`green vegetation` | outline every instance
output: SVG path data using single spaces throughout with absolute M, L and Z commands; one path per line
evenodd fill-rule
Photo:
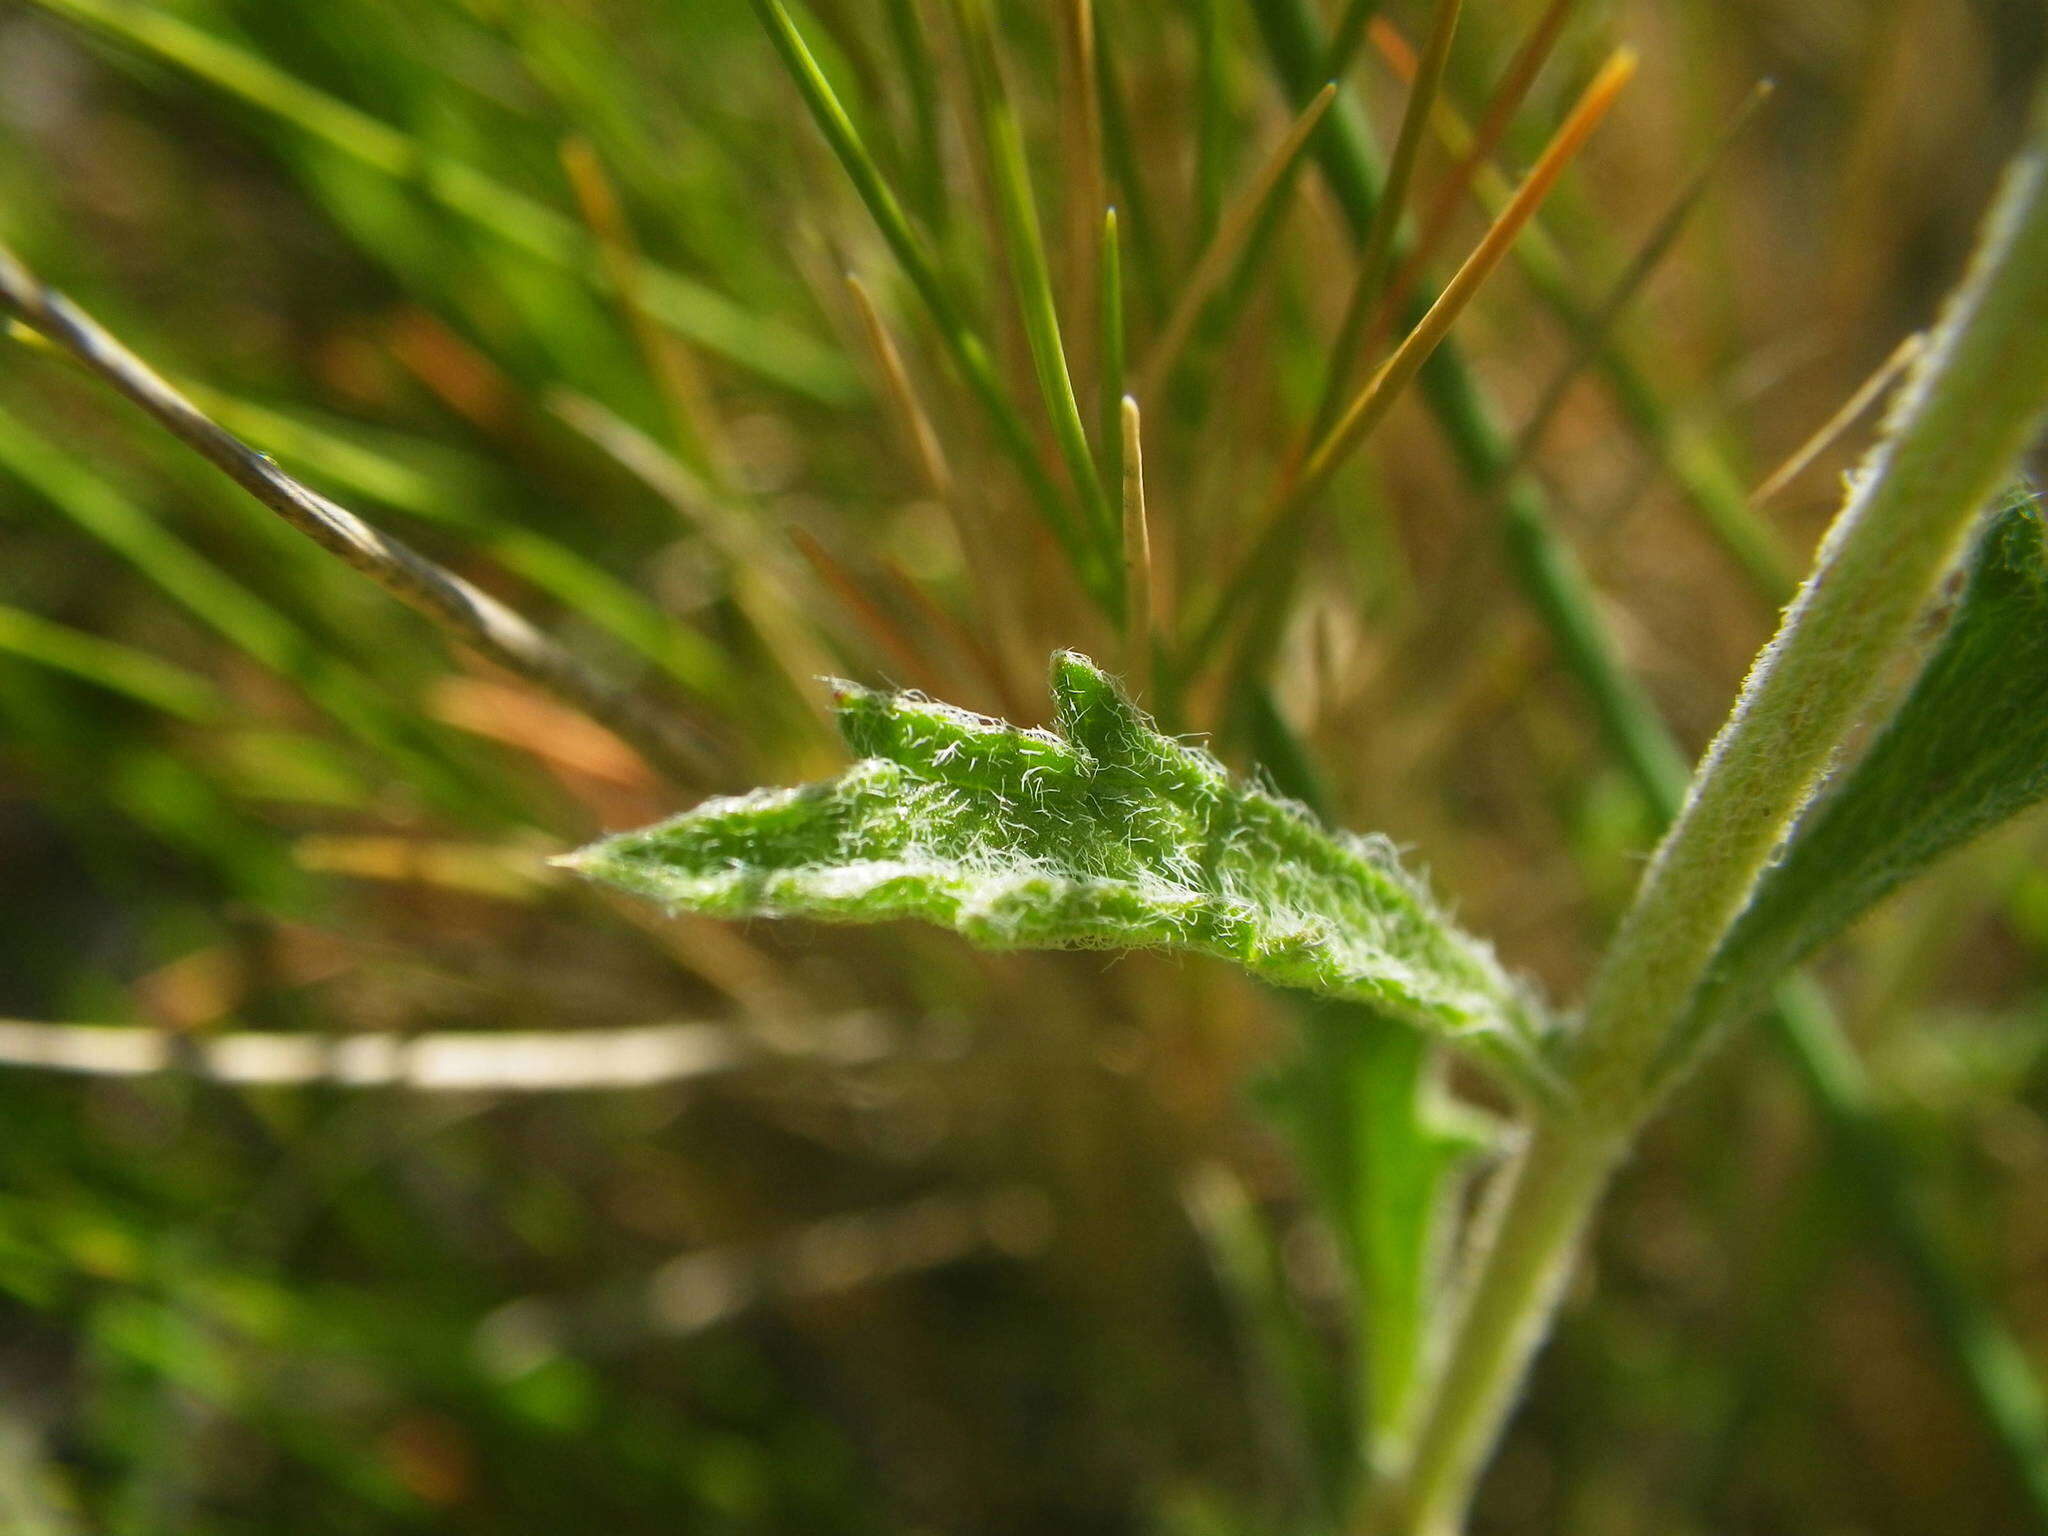
M 2048 1233 L 2048 931 L 2031 809 L 2048 791 L 2048 556 L 2030 459 L 2048 402 L 2048 30 L 2026 9 L 1910 4 L 1823 23 L 1804 5 L 1102 0 L 589 0 L 33 0 L 0 18 L 0 529 L 0 1078 L 18 1151 L 0 1195 L 0 1524 L 26 1531 L 1073 1531 L 1239 1536 L 1816 1529 L 2000 1532 L 2048 1525 L 2048 1365 L 2035 1260 Z

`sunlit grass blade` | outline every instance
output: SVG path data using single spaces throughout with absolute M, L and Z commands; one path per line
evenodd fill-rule
M 1435 0 L 1429 37 L 1410 86 L 1403 116 L 1336 337 L 1329 350 L 1323 387 L 1313 420 L 1311 439 L 1318 439 L 1333 426 L 1356 365 L 1357 350 L 1365 335 L 1368 316 L 1383 297 L 1397 233 L 1407 208 L 1410 184 L 1420 153 L 1427 122 L 1439 96 L 1463 0 Z
M 210 682 L 193 672 L 123 644 L 42 617 L 23 609 L 0 606 L 0 652 L 69 674 L 140 703 L 191 722 L 219 721 L 228 715 L 227 700 Z
M 591 715 L 641 752 L 655 769 L 683 782 L 706 777 L 717 758 L 706 734 L 677 709 L 660 707 L 599 673 L 515 611 L 458 575 L 376 528 L 355 513 L 302 484 L 208 417 L 63 295 L 46 287 L 5 248 L 0 246 L 0 301 L 103 383 L 130 401 L 293 529 L 476 652 Z
M 1100 336 L 1098 438 L 1103 459 L 1104 484 L 1121 490 L 1124 484 L 1122 406 L 1125 389 L 1127 342 L 1121 239 L 1117 209 L 1107 209 L 1103 221 L 1098 308 Z
M 422 193 L 509 245 L 549 264 L 601 277 L 590 242 L 569 218 L 461 162 L 430 150 L 387 124 L 291 76 L 275 65 L 166 11 L 112 0 L 31 0 L 45 9 L 98 29 L 208 82 L 336 152 Z M 841 359 L 784 324 L 750 314 L 731 301 L 683 275 L 651 265 L 643 269 L 647 307 L 665 324 L 731 361 L 781 385 L 833 402 L 845 400 L 851 380 Z
M 1145 496 L 1140 408 L 1136 400 L 1126 395 L 1121 402 L 1119 433 L 1122 443 L 1120 458 L 1122 478 L 1122 544 L 1125 590 L 1125 666 L 1135 692 L 1141 699 L 1149 692 L 1155 634 L 1153 561 Z
M 1141 396 L 1149 399 L 1159 397 L 1203 311 L 1247 249 L 1253 233 L 1290 189 L 1299 163 L 1336 94 L 1335 85 L 1326 85 L 1309 102 L 1246 186 L 1235 196 L 1174 302 L 1174 308 L 1144 358 L 1139 375 Z
M 1531 461 L 1552 421 L 1587 364 L 1612 345 L 1613 328 L 1672 249 L 1724 162 L 1727 154 L 1773 92 L 1773 83 L 1764 80 L 1752 88 L 1724 128 L 1667 204 L 1624 269 L 1586 319 L 1585 327 L 1575 335 L 1572 350 L 1545 388 L 1522 431 L 1517 436 L 1509 476 Z
M 1509 203 L 1418 324 L 1307 457 L 1297 495 L 1306 500 L 1318 492 L 1343 461 L 1370 433 L 1441 341 L 1462 310 L 1496 268 L 1571 161 L 1603 119 L 1635 71 L 1635 54 L 1625 49 L 1613 55 L 1589 85 Z
M 936 265 L 780 0 L 751 0 L 754 7 L 816 123 L 927 310 L 956 369 L 986 411 L 1004 451 L 1023 478 L 1036 508 L 1086 584 L 1099 595 L 1105 592 L 1098 542 L 1087 539 L 1071 508 L 1050 477 L 1025 424 L 1001 384 L 986 345 L 969 324 Z
M 1762 481 L 1750 497 L 1752 506 L 1760 506 L 1779 494 L 1852 426 L 1917 359 L 1925 343 L 1925 335 L 1917 332 L 1907 335 L 1836 411 Z
M 1491 160 L 1563 31 L 1564 24 L 1578 0 L 1550 0 L 1497 83 L 1476 128 L 1466 129 L 1453 104 L 1439 92 L 1432 99 L 1429 120 L 1452 131 L 1444 136 L 1455 157 L 1419 223 L 1416 239 L 1375 310 L 1370 336 L 1377 338 L 1410 297 L 1421 275 L 1436 258 L 1463 198 L 1477 175 L 1499 176 Z M 1375 16 L 1369 30 L 1378 50 L 1412 90 L 1426 67 L 1387 18 Z M 1506 202 L 1505 187 L 1499 201 Z
M 1077 495 L 1104 546 L 1113 546 L 1114 522 L 1087 438 L 1064 347 L 1052 279 L 1022 133 L 1004 78 L 987 0 L 951 0 L 961 34 L 1002 233 L 1021 320 L 1052 432 Z
M 1246 595 L 1263 583 L 1271 590 L 1275 564 L 1297 541 L 1301 524 L 1342 463 L 1370 434 L 1444 340 L 1452 324 L 1506 255 L 1515 238 L 1605 115 L 1634 72 L 1634 55 L 1618 50 L 1589 85 L 1510 203 L 1432 306 L 1305 459 L 1296 479 L 1283 485 L 1249 551 L 1223 585 L 1192 645 L 1193 655 L 1206 654 L 1227 622 L 1246 615 Z
M 1755 513 L 1740 478 L 1706 436 L 1686 429 L 1616 336 L 1595 351 L 1594 360 L 1630 427 L 1654 454 L 1704 526 L 1749 578 L 1757 593 L 1774 608 L 1781 606 L 1793 586 L 1793 565 L 1771 525 Z M 1425 258 L 1450 227 L 1458 195 L 1470 185 L 1486 207 L 1497 213 L 1513 195 L 1505 177 L 1487 158 L 1486 130 L 1504 130 L 1507 117 L 1492 109 L 1477 135 L 1445 101 L 1436 115 L 1440 135 L 1458 159 L 1416 245 L 1400 265 L 1389 288 L 1388 316 L 1414 293 L 1426 266 Z M 1514 249 L 1516 263 L 1538 297 L 1575 336 L 1593 329 L 1589 309 L 1577 296 L 1568 261 L 1537 219 Z M 1384 20 L 1372 30 L 1398 72 L 1413 69 L 1413 54 Z M 1541 23 L 1529 45 L 1544 40 Z

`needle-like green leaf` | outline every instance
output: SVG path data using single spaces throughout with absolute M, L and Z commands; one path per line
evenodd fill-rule
M 192 24 L 165 8 L 109 0 L 34 0 L 40 8 L 119 39 L 151 58 L 168 63 L 268 114 L 300 135 L 419 193 L 495 238 L 549 265 L 604 279 L 589 241 L 575 223 L 555 210 L 285 72 L 269 60 Z M 679 334 L 762 377 L 831 403 L 846 400 L 852 384 L 843 359 L 781 322 L 754 314 L 684 274 L 646 262 L 638 275 L 649 311 Z
M 599 842 L 566 861 L 581 873 L 676 907 L 718 916 L 805 916 L 843 922 L 921 917 L 990 947 L 1166 947 L 1233 959 L 1267 981 L 1370 1003 L 1436 1033 L 1473 1036 L 1496 1054 L 1530 1063 L 1537 1009 L 1482 944 L 1452 928 L 1384 840 L 1328 831 L 1302 806 L 1233 780 L 1210 754 L 1166 737 L 1085 657 L 1061 652 L 1051 667 L 1058 730 L 1023 729 L 920 697 L 839 687 L 841 731 L 863 760 L 831 782 L 712 800 L 668 822 Z

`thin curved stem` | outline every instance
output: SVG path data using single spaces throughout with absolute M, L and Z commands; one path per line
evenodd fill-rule
M 9 312 L 136 405 L 295 528 L 480 653 L 590 715 L 640 752 L 653 768 L 681 784 L 699 784 L 718 775 L 718 755 L 709 738 L 672 709 L 659 709 L 596 673 L 508 606 L 288 475 L 272 460 L 221 427 L 62 294 L 46 286 L 5 246 L 0 246 L 0 312 Z

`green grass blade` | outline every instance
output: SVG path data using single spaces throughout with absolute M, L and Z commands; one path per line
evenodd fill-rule
M 1213 333 L 1226 330 L 1246 301 L 1251 285 L 1241 279 L 1263 270 L 1266 247 L 1281 225 L 1301 162 L 1335 94 L 1335 85 L 1325 85 L 1300 113 L 1233 201 L 1175 299 L 1173 309 L 1147 353 L 1140 375 L 1140 390 L 1153 398 L 1163 393 L 1198 322 L 1207 319 Z M 1224 301 L 1212 304 L 1220 288 L 1224 293 Z
M 212 684 L 199 675 L 128 646 L 46 619 L 20 608 L 0 607 L 0 651 L 64 672 L 164 712 L 192 722 L 219 720 L 227 715 L 227 701 Z
M 1140 296 L 1149 313 L 1163 314 L 1167 303 L 1167 280 L 1157 227 L 1141 167 L 1141 158 L 1122 84 L 1118 58 L 1106 14 L 1111 7 L 1099 0 L 1093 7 L 1096 73 L 1108 174 L 1104 180 L 1111 189 L 1131 244 L 1131 265 Z
M 1357 1383 L 1354 1433 L 1369 1465 L 1381 1470 L 1401 1464 L 1414 1425 L 1427 1361 L 1432 1320 L 1441 1316 L 1452 1218 L 1463 1171 L 1483 1143 L 1475 1117 L 1455 1112 L 1431 1071 L 1430 1042 L 1420 1031 L 1388 1021 L 1357 1005 L 1317 1001 L 1302 1007 L 1300 1052 L 1262 1096 L 1297 1146 L 1321 1207 L 1329 1214 L 1351 1284 L 1353 1326 L 1364 1356 Z
M 9 414 L 0 411 L 0 468 L 26 485 L 237 648 L 298 687 L 349 732 L 368 745 L 393 756 L 410 779 L 447 808 L 473 814 L 481 802 L 476 783 L 422 744 L 418 728 L 368 679 L 324 650 L 314 638 L 174 536 L 125 496 L 49 446 Z
M 1126 387 L 1127 348 L 1121 241 L 1117 209 L 1111 207 L 1105 214 L 1102 238 L 1098 314 L 1101 335 L 1098 424 L 1098 439 L 1103 462 L 1101 477 L 1106 486 L 1120 487 L 1124 484 L 1122 402 Z
M 741 700 L 730 657 L 713 641 L 657 607 L 630 585 L 567 545 L 533 530 L 512 526 L 468 506 L 425 473 L 398 458 L 306 418 L 207 391 L 201 401 L 220 422 L 290 465 L 303 468 L 334 486 L 471 537 L 479 551 L 642 657 L 698 698 L 731 707 Z M 481 481 L 477 467 L 465 464 L 465 482 Z
M 986 344 L 968 323 L 927 250 L 781 0 L 751 0 L 755 10 L 813 118 L 925 306 L 956 369 L 986 411 L 1002 448 L 1020 473 L 1040 515 L 1093 592 L 1106 599 L 1108 569 L 1047 472 L 1025 424 L 999 380 Z
M 942 240 L 950 214 L 942 109 L 937 90 L 938 67 L 916 0 L 886 0 L 887 23 L 900 66 L 899 80 L 907 84 L 911 99 L 919 175 L 915 180 L 921 215 Z
M 1195 94 L 1196 108 L 1194 206 L 1198 249 L 1214 241 L 1222 210 L 1223 192 L 1227 177 L 1227 149 L 1231 126 L 1226 92 L 1228 51 L 1223 7 L 1219 0 L 1194 0 L 1191 22 L 1196 34 Z
M 1331 34 L 1322 73 L 1329 78 L 1342 79 L 1348 74 L 1373 18 L 1380 8 L 1379 0 L 1347 0 L 1347 4 Z
M 1384 289 L 1426 127 L 1441 89 L 1463 0 L 1436 0 L 1428 38 L 1406 103 L 1396 142 L 1363 244 L 1356 275 L 1336 337 L 1330 349 L 1323 386 L 1310 436 L 1319 440 L 1334 424 L 1357 365 L 1357 351 L 1365 339 L 1366 323 Z M 1341 34 L 1332 49 L 1343 46 Z
M 399 130 L 297 79 L 266 60 L 166 12 L 116 0 L 31 0 L 48 11 L 89 26 L 197 77 L 349 159 L 411 187 L 517 250 L 602 283 L 601 265 L 589 239 L 573 220 L 459 161 L 433 152 Z M 752 315 L 720 294 L 675 272 L 647 263 L 640 277 L 648 310 L 683 336 L 770 381 L 832 403 L 846 401 L 856 382 L 844 359 L 779 322 Z
M 1104 548 L 1114 548 L 1117 526 L 1089 445 L 1064 348 L 1051 273 L 1020 125 L 1005 83 L 987 0 L 953 0 L 962 38 L 1020 316 L 1048 418 L 1071 480 Z

